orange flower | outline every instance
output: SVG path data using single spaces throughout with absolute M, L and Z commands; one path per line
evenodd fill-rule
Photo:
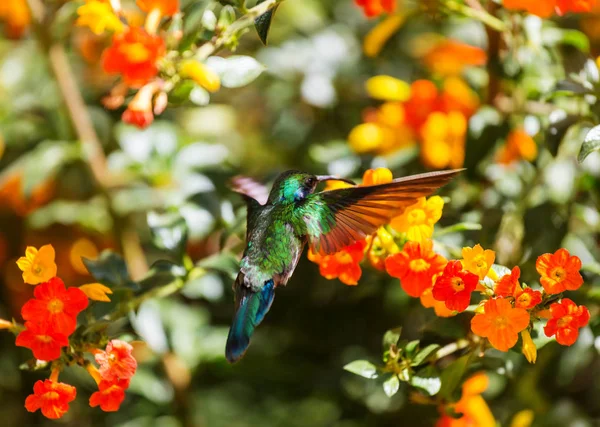
M 25 407 L 29 412 L 34 412 L 40 409 L 43 415 L 50 419 L 59 419 L 68 411 L 70 402 L 74 400 L 76 396 L 76 391 L 75 387 L 64 383 L 58 382 L 49 379 L 43 381 L 39 380 L 34 384 L 33 393 L 26 398 Z
M 465 146 L 467 127 L 467 119 L 460 111 L 450 111 L 449 113 L 437 112 L 431 113 L 421 128 L 422 145 L 421 146 L 421 160 L 426 167 L 437 169 L 441 169 L 449 167 L 454 168 L 462 167 L 465 155 Z
M 154 117 L 152 105 L 152 99 L 154 95 L 159 89 L 158 83 L 152 82 L 140 88 L 133 99 L 128 105 L 122 116 L 123 122 L 134 125 L 142 129 L 147 127 L 154 121 Z
M 362 240 L 346 247 L 340 251 L 330 255 L 324 255 L 316 254 L 309 250 L 308 255 L 309 260 L 320 265 L 320 274 L 329 280 L 337 278 L 343 283 L 347 285 L 356 285 L 361 276 L 362 272 L 359 263 L 363 259 L 366 246 L 366 241 Z
M 434 225 L 438 222 L 441 217 L 444 204 L 443 198 L 437 196 L 433 196 L 428 199 L 424 197 L 418 199 L 416 203 L 406 208 L 404 212 L 390 221 L 390 226 L 399 232 L 405 232 L 409 241 L 422 242 L 430 238 L 433 234 Z
M 530 288 L 526 288 L 520 292 L 520 287 L 515 296 L 515 307 L 520 308 L 526 309 L 530 309 L 541 303 L 542 299 L 542 295 L 540 291 L 534 290 Z
M 363 40 L 363 52 L 368 57 L 376 57 L 379 53 L 385 44 L 399 29 L 404 23 L 406 19 L 406 15 L 401 13 L 397 13 L 387 17 L 370 30 L 365 36 Z
M 52 245 L 44 245 L 39 250 L 34 247 L 28 246 L 26 249 L 26 256 L 18 258 L 17 263 L 19 269 L 23 271 L 23 279 L 25 283 L 35 285 L 44 282 L 46 282 L 56 275 L 57 271 L 57 267 L 54 261 L 55 257 L 55 251 Z
M 455 111 L 462 113 L 465 118 L 469 118 L 474 114 L 478 107 L 480 102 L 477 93 L 462 79 L 458 77 L 449 77 L 444 80 L 442 93 L 440 97 L 441 106 L 441 110 L 446 112 Z
M 41 206 L 47 203 L 53 196 L 55 186 L 53 180 L 47 180 L 36 186 L 28 197 L 25 196 L 23 188 L 23 176 L 22 171 L 17 171 L 0 178 L 0 211 L 4 208 L 9 208 L 19 215 L 24 216 Z
M 120 379 L 122 380 L 112 381 L 101 380 L 98 385 L 99 391 L 93 393 L 89 400 L 90 407 L 100 406 L 101 409 L 106 412 L 113 412 L 118 410 L 125 397 L 125 391 L 129 386 L 130 379 Z
M 509 164 L 520 159 L 523 159 L 529 161 L 533 161 L 537 156 L 537 146 L 532 137 L 528 135 L 523 129 L 517 129 L 510 133 L 507 138 L 506 145 L 500 149 L 497 155 L 497 162 L 503 164 Z
M 95 357 L 96 362 L 100 365 L 99 371 L 103 379 L 110 382 L 124 379 L 127 380 L 134 376 L 137 366 L 137 362 L 131 353 L 133 348 L 129 343 L 119 340 L 111 340 L 107 345 L 106 350 L 96 352 Z
M 68 347 L 68 339 L 66 335 L 53 330 L 47 325 L 38 324 L 33 322 L 25 322 L 26 329 L 19 334 L 16 339 L 16 345 L 31 349 L 35 358 L 40 360 L 49 361 L 54 360 L 59 358 L 61 354 L 61 347 Z
M 404 105 L 405 109 L 406 121 L 414 130 L 418 132 L 427 119 L 431 112 L 440 110 L 440 102 L 438 90 L 434 83 L 428 80 L 416 80 L 411 85 L 411 97 Z
M 489 387 L 489 379 L 485 373 L 476 373 L 464 382 L 462 389 L 461 399 L 456 404 L 452 406 L 453 412 L 461 414 L 460 418 L 453 418 L 446 414 L 443 405 L 440 409 L 442 415 L 435 426 L 438 427 L 491 427 L 496 426 L 496 422 L 487 404 L 481 395 Z
M 391 13 L 395 11 L 396 7 L 396 0 L 355 0 L 356 4 L 363 9 L 363 13 L 368 17 L 374 17 L 380 15 L 384 13 Z
M 511 274 L 506 274 L 497 281 L 495 285 L 494 290 L 495 295 L 505 297 L 510 297 L 515 296 L 516 293 L 521 290 L 518 280 L 520 276 L 520 268 L 517 266 L 512 269 Z
M 31 21 L 31 17 L 29 11 L 26 0 L 5 0 L 0 2 L 0 21 L 5 22 L 4 31 L 9 38 L 19 39 L 29 26 Z
M 558 303 L 554 303 L 550 306 L 550 310 L 552 317 L 544 328 L 545 335 L 549 337 L 556 335 L 556 339 L 558 343 L 567 346 L 574 344 L 578 337 L 578 329 L 587 325 L 590 319 L 590 314 L 587 308 L 583 305 L 577 306 L 571 299 L 565 298 Z
M 487 301 L 483 307 L 484 313 L 476 314 L 471 321 L 471 327 L 473 332 L 478 335 L 483 337 L 487 337 L 493 347 L 501 351 L 506 351 L 515 345 L 518 339 L 518 333 L 528 327 L 530 320 L 529 312 L 521 308 L 513 308 L 508 300 L 501 298 L 495 298 Z
M 427 288 L 431 287 L 433 276 L 443 270 L 447 262 L 445 258 L 433 251 L 433 242 L 430 240 L 426 240 L 421 243 L 415 242 L 407 242 L 401 252 L 390 256 L 385 261 L 386 271 L 393 277 L 399 278 L 401 283 L 402 289 L 409 295 L 413 297 L 420 297 Z
M 569 252 L 562 247 L 553 254 L 544 254 L 539 257 L 536 262 L 536 269 L 541 276 L 540 281 L 546 292 L 550 294 L 555 294 L 560 293 L 566 290 L 576 290 L 583 284 L 583 279 L 579 271 L 581 268 L 581 260 L 576 256 L 570 256 Z
M 79 289 L 73 287 L 66 289 L 62 279 L 55 277 L 36 287 L 34 291 L 34 298 L 26 302 L 22 307 L 21 314 L 25 320 L 45 325 L 52 331 L 68 336 L 75 331 L 77 322 L 77 315 L 88 306 L 88 300 L 85 294 Z
M 434 298 L 432 292 L 432 287 L 429 287 L 421 294 L 420 299 L 421 304 L 426 308 L 433 308 L 435 313 L 439 317 L 451 317 L 457 314 L 457 312 L 453 310 L 448 309 L 443 301 L 439 301 Z M 436 276 L 434 276 L 433 283 L 435 280 Z
M 127 31 L 113 36 L 112 45 L 105 50 L 103 57 L 103 67 L 106 73 L 117 73 L 122 75 L 124 81 L 129 85 L 135 87 L 141 87 L 158 74 L 158 69 L 156 63 L 163 55 L 165 51 L 164 41 L 159 37 L 154 35 L 150 35 L 142 29 L 135 27 L 130 27 Z
M 503 5 L 506 9 L 513 10 L 523 10 L 527 12 L 538 16 L 543 18 L 547 18 L 551 16 L 554 12 L 556 5 L 556 0 L 503 0 Z
M 158 9 L 162 15 L 171 16 L 178 12 L 179 8 L 179 0 L 137 0 L 136 3 L 139 8 L 145 12 L 149 13 L 153 10 Z
M 495 260 L 495 252 L 488 249 L 484 250 L 480 244 L 476 244 L 473 248 L 465 247 L 462 250 L 462 254 L 463 258 L 462 263 L 466 270 L 477 275 L 481 281 L 487 275 Z
M 437 278 L 432 291 L 433 296 L 436 300 L 445 302 L 446 307 L 450 310 L 454 310 L 460 312 L 464 311 L 469 305 L 471 294 L 475 289 L 478 283 L 478 277 L 474 274 L 463 269 L 463 267 L 460 261 L 449 261 L 444 269 L 443 274 Z
M 477 66 L 484 65 L 488 59 L 485 51 L 479 47 L 471 46 L 455 40 L 443 40 L 427 52 L 423 59 L 424 63 L 432 72 L 443 76 L 460 74 L 466 66 Z
M 376 169 L 368 169 L 363 175 L 363 181 L 362 186 L 368 186 L 388 183 L 393 181 L 393 175 L 391 171 L 387 168 L 378 168 Z
M 568 12 L 573 12 L 577 13 L 584 12 L 590 12 L 594 7 L 596 3 L 596 0 L 557 0 L 557 10 L 559 15 L 563 15 Z

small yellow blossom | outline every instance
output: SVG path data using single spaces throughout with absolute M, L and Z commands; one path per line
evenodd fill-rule
M 372 29 L 365 37 L 363 43 L 363 50 L 366 56 L 371 57 L 377 56 L 385 44 L 401 27 L 405 21 L 405 16 L 401 14 L 396 14 L 388 17 Z
M 522 352 L 525 356 L 528 361 L 533 364 L 536 362 L 537 356 L 537 349 L 530 335 L 529 331 L 525 330 L 521 332 L 522 342 Z
M 510 427 L 530 427 L 533 422 L 534 418 L 534 411 L 529 409 L 525 409 L 518 412 L 513 418 L 511 424 L 510 422 Z
M 393 179 L 393 174 L 389 169 L 385 168 L 379 168 L 375 169 L 370 169 L 365 172 L 363 176 L 363 185 L 368 186 L 382 184 L 391 182 Z
M 353 128 L 348 137 L 348 139 L 350 146 L 355 152 L 360 154 L 375 151 L 381 148 L 381 146 L 390 144 L 390 140 L 394 140 L 394 135 L 391 129 L 374 123 L 363 123 Z
M 111 289 L 106 286 L 99 283 L 93 283 L 80 286 L 79 289 L 84 292 L 86 296 L 90 299 L 95 301 L 110 302 L 108 295 L 113 293 Z
M 461 112 L 456 111 L 452 111 L 447 114 L 440 112 L 431 113 L 428 117 L 421 130 L 422 141 L 421 156 L 424 165 L 431 168 L 438 169 L 442 169 L 447 167 L 456 168 L 462 167 L 464 160 L 467 125 L 467 121 L 465 117 Z
M 217 74 L 203 63 L 193 60 L 186 60 L 181 64 L 180 73 L 182 77 L 190 78 L 203 88 L 210 92 L 217 92 L 220 88 L 220 79 Z
M 110 3 L 99 0 L 92 0 L 81 6 L 76 10 L 79 17 L 76 22 L 76 25 L 89 27 L 91 31 L 97 35 L 101 35 L 106 31 L 110 31 L 118 33 L 122 32 L 124 29 L 124 25 L 119 18 L 114 12 L 110 4 Z
M 56 276 L 57 271 L 57 267 L 55 263 L 55 251 L 52 245 L 44 245 L 39 250 L 34 247 L 27 247 L 25 256 L 18 259 L 17 262 L 18 267 L 23 271 L 23 275 L 22 275 L 24 282 L 33 285 L 45 282 Z
M 442 211 L 444 204 L 443 199 L 438 196 L 434 196 L 427 199 L 424 197 L 418 199 L 416 203 L 410 206 L 399 216 L 392 219 L 390 224 L 397 232 L 405 232 L 409 241 L 421 242 L 432 237 L 434 224 L 441 218 Z
M 465 247 L 462 250 L 462 254 L 463 258 L 462 263 L 465 269 L 470 272 L 479 276 L 480 281 L 487 275 L 495 260 L 495 252 L 488 249 L 484 250 L 480 244 L 476 244 L 473 248 Z
M 385 101 L 406 101 L 410 96 L 410 85 L 402 80 L 386 75 L 378 75 L 380 76 L 375 76 L 368 79 L 365 85 L 368 93 L 372 98 Z

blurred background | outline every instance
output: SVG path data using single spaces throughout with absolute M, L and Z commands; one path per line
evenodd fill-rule
M 245 210 L 241 199 L 227 189 L 226 181 L 235 174 L 251 175 L 267 183 L 283 170 L 294 169 L 359 178 L 365 169 L 383 165 L 401 176 L 426 170 L 417 149 L 403 144 L 374 152 L 348 144 L 348 135 L 379 104 L 365 90 L 365 80 L 383 73 L 410 82 L 431 76 L 421 59 L 423 50 L 438 37 L 453 38 L 488 51 L 491 38 L 479 21 L 436 12 L 435 5 L 403 5 L 416 10 L 373 58 L 363 55 L 363 38 L 375 26 L 351 0 L 286 0 L 278 8 L 266 48 L 252 31 L 242 38 L 236 54 L 254 56 L 266 69 L 255 81 L 242 88 L 224 88 L 207 100 L 203 91 L 185 88 L 172 92 L 168 109 L 144 131 L 121 122 L 120 112 L 103 109 L 101 101 L 114 86 L 115 78 L 102 72 L 100 56 L 109 39 L 72 24 L 79 2 L 45 2 L 57 12 L 58 23 L 48 30 L 63 46 L 107 160 L 107 168 L 125 180 L 108 190 L 98 187 L 86 162 L 49 64 L 43 38 L 30 27 L 30 18 L 21 0 L 4 0 L 0 12 L 5 37 L 0 40 L 0 318 L 20 318 L 20 307 L 32 294 L 32 286 L 24 285 L 15 262 L 27 247 L 51 243 L 56 249 L 59 274 L 69 286 L 92 282 L 80 257 L 94 258 L 107 247 L 124 253 L 132 278 L 139 279 L 153 262 L 171 256 L 153 245 L 146 217 L 151 210 L 178 210 L 190 228 L 187 252 L 194 262 L 225 251 L 239 257 L 245 230 Z M 536 365 L 529 365 L 519 352 L 490 352 L 486 367 L 491 384 L 484 396 L 500 425 L 509 425 L 521 409 L 534 410 L 534 426 L 600 426 L 600 366 L 597 312 L 600 244 L 600 154 L 594 151 L 579 165 L 576 160 L 584 135 L 596 121 L 596 98 L 589 94 L 561 97 L 557 85 L 574 72 L 583 81 L 598 82 L 598 71 L 594 62 L 599 20 L 593 13 L 545 20 L 532 16 L 503 15 L 509 27 L 486 66 L 467 69 L 463 77 L 477 98 L 465 138 L 465 174 L 440 194 L 448 198 L 439 228 L 466 221 L 483 225 L 480 231 L 448 232 L 438 239 L 450 249 L 478 243 L 496 250 L 498 263 L 521 266 L 523 280 L 535 280 L 535 258 L 564 246 L 584 261 L 586 285 L 571 298 L 589 304 L 593 319 L 574 346 L 565 349 L 553 342 L 541 348 Z M 381 362 L 381 339 L 385 331 L 402 325 L 405 338 L 442 343 L 464 335 L 469 328 L 469 315 L 442 320 L 402 291 L 397 281 L 365 266 L 359 285 L 354 287 L 320 277 L 318 266 L 303 258 L 287 287 L 278 291 L 274 306 L 256 333 L 246 357 L 233 367 L 224 361 L 224 344 L 233 310 L 231 285 L 235 267 L 189 282 L 179 295 L 146 302 L 124 327 L 128 337 L 142 339 L 134 345 L 139 368 L 120 412 L 106 413 L 86 404 L 96 385 L 81 368 L 71 368 L 60 378 L 78 387 L 78 397 L 60 423 L 70 426 L 168 427 L 191 426 L 229 427 L 258 426 L 433 426 L 439 416 L 436 407 L 412 404 L 407 388 L 389 399 L 379 383 L 344 372 L 343 365 L 358 358 Z M 40 426 L 58 423 L 25 411 L 23 404 L 35 381 L 46 375 L 16 369 L 31 353 L 14 345 L 14 335 L 0 333 L 0 412 L 5 426 Z M 535 140 L 536 156 L 503 163 L 498 155 L 512 129 L 522 128 Z M 221 5 L 207 1 L 181 1 L 189 27 L 200 21 L 207 8 L 218 14 Z M 135 4 L 123 3 L 131 12 L 129 19 L 136 19 Z M 578 94 L 576 86 L 561 88 Z

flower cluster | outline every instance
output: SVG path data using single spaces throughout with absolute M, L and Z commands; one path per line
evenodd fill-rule
M 31 412 L 40 410 L 44 416 L 53 419 L 61 418 L 69 409 L 69 403 L 76 398 L 76 387 L 58 381 L 59 374 L 65 366 L 76 363 L 86 367 L 98 385 L 99 390 L 92 395 L 89 402 L 92 407 L 98 406 L 105 411 L 116 411 L 124 399 L 129 382 L 136 370 L 138 364 L 132 355 L 132 347 L 128 343 L 118 340 L 111 340 L 106 346 L 105 350 L 100 350 L 90 343 L 83 345 L 78 342 L 70 342 L 72 335 L 76 332 L 78 315 L 89 306 L 89 299 L 96 301 L 110 301 L 108 295 L 113 292 L 107 287 L 99 283 L 86 284 L 79 287 L 66 287 L 63 281 L 56 276 L 55 251 L 51 245 L 46 245 L 38 249 L 34 247 L 27 247 L 25 256 L 20 258 L 16 263 L 22 272 L 24 282 L 35 286 L 33 297 L 24 304 L 21 310 L 21 315 L 25 322 L 24 327 L 12 322 L 0 320 L 0 328 L 18 332 L 15 345 L 31 349 L 34 357 L 43 363 L 51 362 L 52 370 L 49 379 L 36 381 L 33 394 L 27 397 L 25 404 L 26 409 Z M 83 353 L 89 353 L 94 355 L 99 368 L 94 367 L 85 357 Z
M 167 94 L 174 86 L 174 79 L 189 79 L 205 90 L 213 92 L 220 88 L 220 81 L 218 75 L 199 61 L 189 59 L 175 63 L 164 60 L 168 54 L 165 39 L 169 37 L 181 37 L 180 31 L 171 25 L 166 33 L 160 31 L 164 18 L 174 17 L 179 11 L 179 0 L 137 0 L 137 5 L 142 11 L 147 13 L 143 27 L 135 24 L 133 19 L 128 23 L 123 11 L 112 7 L 120 2 L 109 2 L 102 0 L 86 0 L 85 4 L 78 8 L 78 16 L 77 25 L 87 27 L 97 35 L 112 33 L 112 42 L 102 53 L 102 67 L 106 73 L 119 75 L 122 81 L 114 87 L 109 96 L 104 99 L 104 106 L 113 110 L 122 106 L 130 89 L 137 90 L 121 117 L 124 122 L 144 128 L 152 123 L 155 115 L 159 115 L 167 108 L 168 98 Z

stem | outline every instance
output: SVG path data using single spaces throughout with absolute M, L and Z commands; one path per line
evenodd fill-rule
M 457 341 L 449 344 L 439 349 L 436 353 L 435 360 L 439 360 L 455 352 L 463 349 L 468 347 L 470 343 L 467 339 L 461 339 Z
M 507 30 L 506 25 L 502 21 L 495 17 L 491 15 L 486 11 L 482 8 L 475 9 L 468 6 L 455 0 L 449 0 L 444 4 L 449 10 L 460 13 L 466 17 L 473 18 L 494 29 L 497 31 L 502 32 Z

